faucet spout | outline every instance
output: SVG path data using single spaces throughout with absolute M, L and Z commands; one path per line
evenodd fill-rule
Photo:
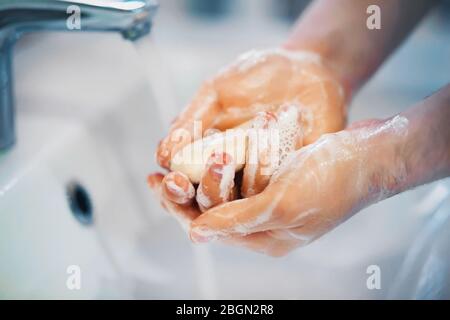
M 12 53 L 15 42 L 25 33 L 44 30 L 91 31 L 109 31 L 121 33 L 124 38 L 133 41 L 149 33 L 152 25 L 152 20 L 158 6 L 155 0 L 52 0 L 0 0 L 0 150 L 4 150 L 15 144 L 14 101 L 12 66 Z M 78 20 L 76 25 L 70 26 L 70 19 L 74 14 Z

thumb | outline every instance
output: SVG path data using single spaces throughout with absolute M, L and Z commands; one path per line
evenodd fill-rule
M 236 235 L 240 236 L 262 231 L 270 230 L 276 226 L 276 221 L 273 209 L 275 208 L 277 203 L 270 194 L 265 191 L 260 194 L 247 198 L 224 203 L 207 211 L 192 221 L 191 225 L 190 236 L 193 242 L 207 242 L 213 240 L 221 239 Z

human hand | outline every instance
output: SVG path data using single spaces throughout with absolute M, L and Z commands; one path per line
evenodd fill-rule
M 344 127 L 346 120 L 346 110 L 345 103 L 348 98 L 339 82 L 318 55 L 311 52 L 299 51 L 290 51 L 279 48 L 260 51 L 251 51 L 241 56 L 233 63 L 221 71 L 214 77 L 203 84 L 192 101 L 173 123 L 166 138 L 161 141 L 157 151 L 157 161 L 164 168 L 169 168 L 172 156 L 185 145 L 201 137 L 209 129 L 223 130 L 235 127 L 249 120 L 253 119 L 258 112 L 265 111 L 276 112 L 281 105 L 288 103 L 298 105 L 301 112 L 303 136 L 303 143 L 308 144 L 314 141 L 324 133 L 340 131 Z M 181 129 L 190 133 L 190 139 L 180 139 L 176 132 Z M 201 124 L 200 135 L 195 127 L 196 122 Z
M 293 153 L 273 176 L 264 191 L 252 197 L 228 202 L 214 208 L 191 220 L 190 235 L 193 242 L 206 242 L 214 240 L 222 240 L 274 256 L 284 255 L 296 247 L 307 244 L 329 231 L 361 209 L 369 205 L 399 192 L 404 185 L 407 177 L 406 167 L 402 159 L 400 148 L 408 132 L 408 120 L 401 115 L 386 121 L 373 120 L 357 123 L 348 129 L 337 133 L 324 135 L 314 143 Z
M 157 152 L 157 160 L 162 167 L 169 168 L 172 157 L 184 146 L 193 140 L 200 138 L 207 129 L 223 130 L 235 127 L 251 120 L 265 127 L 270 127 L 284 111 L 284 106 L 288 105 L 295 106 L 300 115 L 298 124 L 302 131 L 301 144 L 295 144 L 295 148 L 311 143 L 324 133 L 337 131 L 343 128 L 346 119 L 345 94 L 339 83 L 318 56 L 308 52 L 292 52 L 280 49 L 265 51 L 253 51 L 244 55 L 212 79 L 204 84 L 192 102 L 173 124 L 167 137 L 161 142 Z M 164 207 L 178 218 L 187 230 L 191 221 L 199 216 L 201 212 L 227 201 L 236 199 L 238 194 L 234 180 L 234 173 L 231 179 L 222 173 L 231 171 L 226 168 L 232 164 L 225 153 L 211 156 L 197 191 L 196 202 L 194 199 L 196 191 L 187 177 L 179 172 L 171 172 L 167 175 L 154 174 L 149 177 L 149 184 L 158 195 Z M 261 191 L 269 183 L 270 175 L 260 176 L 253 179 L 254 184 L 259 182 L 261 188 L 254 190 L 250 184 L 251 178 L 247 171 L 254 171 L 250 166 L 246 166 L 243 171 L 241 193 L 245 198 Z M 191 138 L 179 140 L 177 136 L 178 129 L 192 133 Z M 195 121 L 200 121 L 202 126 L 200 136 L 195 134 Z M 218 197 L 217 193 L 227 180 L 225 188 L 226 194 Z

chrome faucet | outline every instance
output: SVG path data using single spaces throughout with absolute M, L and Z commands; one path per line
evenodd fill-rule
M 12 67 L 12 53 L 15 42 L 24 34 L 29 32 L 47 30 L 88 31 L 113 31 L 121 33 L 125 39 L 135 40 L 150 32 L 153 17 L 157 8 L 156 0 L 75 0 L 71 1 L 65 0 L 0 0 L 0 151 L 10 147 L 15 143 L 14 97 Z M 79 19 L 75 23 L 71 24 L 71 18 Z

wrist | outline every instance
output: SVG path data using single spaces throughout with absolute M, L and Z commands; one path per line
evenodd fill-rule
M 358 133 L 360 148 L 364 150 L 364 164 L 366 184 L 368 186 L 361 197 L 365 200 L 365 206 L 383 200 L 408 189 L 411 184 L 411 176 L 407 160 L 407 156 L 406 147 L 408 139 L 409 122 L 404 116 L 396 116 L 386 120 L 376 120 L 370 121 L 368 125 L 362 127 Z
M 362 196 L 370 199 L 372 203 L 417 186 L 439 179 L 450 176 L 450 129 L 448 125 L 448 120 L 450 116 L 450 108 L 448 108 L 450 99 L 450 86 L 447 86 L 414 107 L 399 115 L 383 121 L 375 121 L 352 125 L 358 131 L 359 143 L 359 148 L 364 150 L 364 165 L 369 191 Z

